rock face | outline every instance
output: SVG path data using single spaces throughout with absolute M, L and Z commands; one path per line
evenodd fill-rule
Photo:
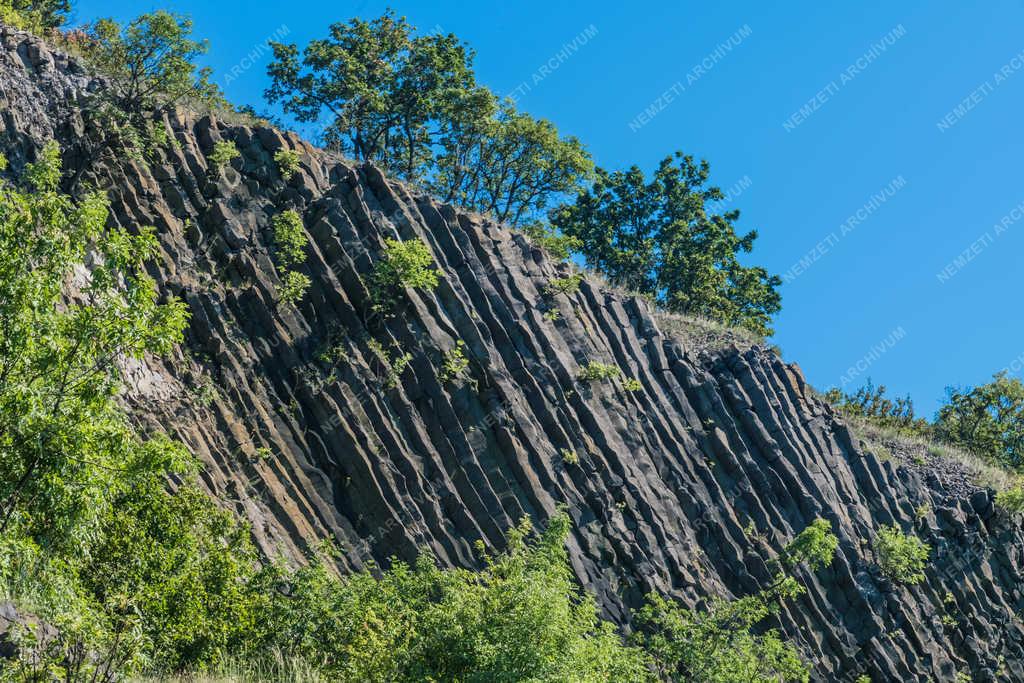
M 765 348 L 730 345 L 716 350 L 670 334 L 648 304 L 585 278 L 575 292 L 550 294 L 547 285 L 571 272 L 518 235 L 479 216 L 440 203 L 366 165 L 356 165 L 271 128 L 236 124 L 181 112 L 163 120 L 176 143 L 145 161 L 100 150 L 96 120 L 85 114 L 106 87 L 77 63 L 24 33 L 0 28 L 0 140 L 16 171 L 50 138 L 62 143 L 69 190 L 104 187 L 111 198 L 113 224 L 156 227 L 163 253 L 151 270 L 163 292 L 184 298 L 193 314 L 185 343 L 171 361 L 126 367 L 129 404 L 142 425 L 175 434 L 206 462 L 205 482 L 213 496 L 247 516 L 264 551 L 299 558 L 317 539 L 334 538 L 344 551 L 340 564 L 349 570 L 430 549 L 444 565 L 475 565 L 474 541 L 500 547 L 504 530 L 526 514 L 541 523 L 562 505 L 575 523 L 570 545 L 573 568 L 610 617 L 625 625 L 647 591 L 660 591 L 693 606 L 710 595 L 744 595 L 769 583 L 777 550 L 819 515 L 831 522 L 842 544 L 831 568 L 800 572 L 808 593 L 784 607 L 776 624 L 815 661 L 815 680 L 953 681 L 959 671 L 975 681 L 1024 680 L 1024 631 L 1019 620 L 1024 543 L 1021 526 L 994 510 L 991 493 L 943 470 L 880 459 L 863 448 L 792 366 Z M 444 275 L 435 292 L 406 291 L 389 317 L 375 314 L 366 282 L 387 238 L 423 239 Z M 925 582 L 912 588 L 891 583 L 878 572 L 870 542 L 879 526 L 895 523 L 933 546 Z M 310 240 L 302 270 L 313 284 L 297 306 L 280 303 L 271 218 L 287 208 L 300 212 Z M 591 360 L 614 365 L 641 387 L 629 392 L 621 379 L 585 382 L 577 374 Z M 242 156 L 218 173 L 205 158 L 219 140 L 234 140 Z M 282 148 L 300 152 L 301 169 L 285 182 L 271 157 Z M 444 354 L 460 347 L 470 364 L 458 377 L 441 380 Z

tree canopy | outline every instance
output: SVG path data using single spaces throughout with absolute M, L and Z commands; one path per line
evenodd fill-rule
M 1018 469 L 1024 464 L 1024 384 L 1020 379 L 1010 377 L 1005 373 L 997 373 L 991 382 L 971 388 L 949 388 L 946 403 L 940 410 L 935 425 L 937 433 L 944 440 Z
M 725 199 L 720 189 L 709 185 L 710 165 L 678 152 L 662 160 L 650 181 L 638 167 L 612 172 L 598 168 L 593 185 L 579 192 L 574 203 L 561 207 L 552 214 L 552 224 L 564 234 L 578 239 L 587 264 L 603 273 L 616 285 L 652 296 L 668 310 L 745 327 L 760 334 L 771 335 L 771 316 L 782 308 L 778 288 L 782 280 L 758 266 L 744 266 L 738 256 L 751 251 L 757 235 L 755 230 L 739 236 L 734 228 L 740 212 L 736 209 L 720 214 L 708 213 L 708 203 Z

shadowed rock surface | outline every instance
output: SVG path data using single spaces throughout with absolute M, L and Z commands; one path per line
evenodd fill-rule
M 713 348 L 664 333 L 650 305 L 585 279 L 577 292 L 550 296 L 545 286 L 571 272 L 516 233 L 387 178 L 381 171 L 315 148 L 291 134 L 179 112 L 164 118 L 176 143 L 145 161 L 106 149 L 86 110 L 102 96 L 104 81 L 27 34 L 0 27 L 0 136 L 14 172 L 30 161 L 47 138 L 61 142 L 69 190 L 104 187 L 112 202 L 112 222 L 128 227 L 155 225 L 163 253 L 150 269 L 164 293 L 184 298 L 193 314 L 186 341 L 171 361 L 126 367 L 131 411 L 146 428 L 165 430 L 183 440 L 206 463 L 205 482 L 214 497 L 248 517 L 262 549 L 298 560 L 319 539 L 336 539 L 347 571 L 428 548 L 443 565 L 474 566 L 476 539 L 499 548 L 504 530 L 526 514 L 541 524 L 562 504 L 575 522 L 569 545 L 574 571 L 610 617 L 623 624 L 647 591 L 660 591 L 694 606 L 709 595 L 742 596 L 769 584 L 777 551 L 818 515 L 831 521 L 842 544 L 832 566 L 813 574 L 800 569 L 808 593 L 785 606 L 775 622 L 815 661 L 815 680 L 948 681 L 961 671 L 976 681 L 1024 680 L 1021 575 L 1024 545 L 1020 524 L 995 511 L 991 494 L 943 471 L 882 460 L 865 450 L 805 382 L 799 370 L 762 346 Z M 444 277 L 435 292 L 406 291 L 390 318 L 374 313 L 366 282 L 387 237 L 420 238 L 428 244 Z M 878 526 L 894 522 L 933 546 L 925 583 L 910 588 L 890 583 L 877 570 L 870 543 Z M 311 241 L 301 268 L 313 284 L 297 307 L 279 303 L 271 218 L 287 208 L 299 211 Z M 591 360 L 616 365 L 642 389 L 628 392 L 621 381 L 580 382 L 577 373 Z M 452 382 L 438 379 L 443 356 L 461 340 L 470 366 Z M 217 174 L 205 158 L 220 139 L 234 141 L 242 155 Z M 302 168 L 288 181 L 282 180 L 272 157 L 280 148 L 299 151 Z M 411 353 L 407 368 L 393 361 Z

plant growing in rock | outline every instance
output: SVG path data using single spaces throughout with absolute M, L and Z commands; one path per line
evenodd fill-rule
M 912 534 L 904 534 L 895 524 L 880 526 L 873 544 L 879 567 L 885 576 L 897 582 L 912 585 L 922 582 L 925 578 L 923 571 L 930 553 L 930 546 Z
M 378 310 L 385 310 L 395 304 L 395 291 L 402 288 L 434 289 L 439 285 L 440 272 L 433 267 L 434 261 L 432 253 L 426 243 L 419 239 L 404 241 L 386 238 L 382 258 L 376 265 L 371 277 L 371 292 Z
M 287 181 L 299 170 L 299 155 L 297 151 L 282 149 L 275 153 L 274 158 L 282 178 Z
M 367 342 L 368 347 L 383 367 L 385 372 L 383 384 L 386 388 L 391 389 L 397 387 L 402 374 L 411 362 L 413 357 L 410 353 L 401 354 L 393 358 L 391 354 L 380 342 L 375 339 L 370 338 Z
M 271 222 L 275 244 L 277 249 L 278 270 L 282 280 L 279 294 L 281 301 L 287 304 L 299 301 L 311 283 L 309 277 L 292 269 L 306 260 L 305 251 L 308 241 L 301 218 L 295 210 L 287 210 L 274 216 Z
M 1019 482 L 997 493 L 995 497 L 995 506 L 1011 514 L 1016 515 L 1024 512 L 1024 487 Z
M 590 361 L 588 364 L 582 367 L 578 375 L 578 379 L 582 381 L 599 381 L 617 378 L 621 375 L 621 369 L 614 365 L 606 364 L 596 361 Z
M 443 384 L 449 382 L 460 376 L 469 366 L 469 361 L 464 352 L 465 346 L 465 342 L 459 339 L 456 346 L 444 353 L 441 370 L 438 374 L 439 379 Z
M 831 564 L 839 545 L 838 539 L 832 532 L 832 526 L 830 522 L 821 518 L 817 518 L 794 538 L 785 548 L 782 555 L 785 562 L 789 567 L 805 562 L 813 571 L 820 568 Z
M 560 455 L 562 462 L 568 465 L 577 465 L 580 461 L 578 454 L 573 449 L 563 448 L 560 451 Z
M 578 251 L 582 248 L 582 243 L 578 238 L 560 234 L 548 225 L 541 222 L 534 222 L 523 227 L 523 232 L 532 243 L 541 247 L 553 257 L 561 261 L 567 261 L 573 252 Z
M 276 246 L 279 263 L 279 267 L 290 268 L 300 264 L 306 260 L 305 248 L 308 244 L 308 240 L 301 217 L 297 211 L 288 209 L 274 216 L 272 220 L 273 237 Z
M 549 296 L 555 296 L 559 294 L 564 294 L 566 295 L 574 293 L 578 290 L 583 279 L 583 275 L 578 273 L 566 277 L 553 279 L 545 287 L 545 293 Z
M 639 379 L 633 378 L 629 378 L 624 381 L 624 390 L 632 392 L 641 391 L 643 388 L 643 386 Z
M 293 304 L 299 302 L 311 284 L 309 277 L 302 273 L 293 270 L 289 270 L 283 274 L 278 292 L 279 297 L 281 302 L 285 304 Z
M 206 157 L 214 173 L 219 173 L 234 159 L 239 157 L 240 153 L 237 147 L 233 141 L 219 141 L 214 144 L 213 151 Z

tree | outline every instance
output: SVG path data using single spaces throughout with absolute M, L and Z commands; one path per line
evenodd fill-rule
M 736 234 L 734 225 L 740 216 L 738 210 L 708 215 L 706 203 L 725 199 L 721 189 L 708 185 L 710 167 L 706 161 L 697 162 L 679 152 L 662 160 L 649 183 L 639 167 L 613 172 L 598 168 L 593 186 L 580 192 L 573 204 L 562 206 L 552 213 L 552 225 L 566 235 L 580 239 L 587 264 L 603 272 L 614 284 L 656 297 L 660 304 L 671 311 L 714 319 L 769 335 L 771 316 L 782 308 L 777 290 L 782 280 L 758 266 L 743 266 L 737 255 L 751 252 L 757 233 Z
M 41 32 L 47 29 L 54 29 L 64 24 L 71 9 L 70 0 L 0 0 L 0 20 L 32 31 Z
M 265 96 L 301 121 L 319 121 L 326 112 L 328 119 L 324 136 L 327 143 L 360 160 L 377 162 L 411 182 L 423 182 L 439 197 L 474 210 L 491 213 L 497 220 L 515 225 L 538 219 L 551 202 L 562 194 L 575 192 L 593 167 L 590 158 L 577 138 L 560 136 L 553 124 L 516 111 L 510 103 L 500 104 L 490 91 L 478 85 L 472 68 L 474 52 L 452 35 L 413 36 L 414 29 L 406 20 L 389 12 L 369 22 L 358 19 L 330 26 L 330 38 L 312 41 L 302 52 L 293 44 L 272 43 L 275 59 L 267 69 L 273 81 Z
M 939 411 L 935 426 L 940 437 L 946 441 L 1013 467 L 1021 467 L 1024 463 L 1024 383 L 1003 373 L 997 373 L 991 382 L 972 388 L 960 389 L 948 388 L 946 404 Z
M 430 188 L 447 201 L 453 201 L 472 210 L 490 213 L 499 221 L 519 226 L 525 219 L 536 223 L 552 200 L 576 191 L 593 170 L 593 162 L 580 141 L 574 137 L 561 137 L 553 124 L 516 111 L 510 104 L 504 103 L 495 118 L 473 128 L 455 131 L 446 139 L 443 152 L 439 155 L 437 172 L 431 179 Z
M 895 581 L 912 585 L 922 582 L 926 578 L 923 572 L 930 552 L 930 546 L 912 534 L 904 534 L 896 524 L 880 526 L 874 540 L 873 547 L 877 556 L 880 569 L 886 576 Z
M 92 193 L 77 204 L 57 190 L 61 175 L 58 145 L 51 143 L 43 149 L 40 160 L 26 169 L 26 188 L 0 187 L 0 444 L 0 531 L 15 526 L 50 544 L 73 543 L 95 525 L 114 485 L 115 473 L 146 470 L 168 456 L 163 449 L 136 448 L 132 430 L 111 401 L 119 381 L 119 363 L 124 358 L 141 358 L 147 353 L 165 353 L 180 336 L 187 317 L 184 305 L 173 299 L 160 305 L 154 283 L 139 267 L 156 250 L 156 240 L 150 228 L 133 235 L 122 229 L 106 229 L 107 206 L 104 197 Z M 87 250 L 95 250 L 93 265 L 79 295 L 64 304 L 64 287 L 75 266 L 85 262 Z
M 916 416 L 912 399 L 909 395 L 892 399 L 886 395 L 887 389 L 885 385 L 875 386 L 869 378 L 865 386 L 859 388 L 855 394 L 847 394 L 836 388 L 830 389 L 824 396 L 825 400 L 838 408 L 843 415 L 863 418 L 882 427 L 923 436 L 929 433 L 930 427 L 927 420 Z
M 194 61 L 208 50 L 206 41 L 196 41 L 191 38 L 192 22 L 187 17 L 160 10 L 136 18 L 123 27 L 112 19 L 101 19 L 89 27 L 88 32 L 91 41 L 86 52 L 87 58 L 103 73 L 111 78 L 117 106 L 132 115 L 138 116 L 155 108 L 189 100 L 209 105 L 224 104 L 219 88 L 210 82 L 211 69 L 198 67 Z
M 268 68 L 272 83 L 265 93 L 270 102 L 282 101 L 284 110 L 302 121 L 318 121 L 325 112 L 331 117 L 325 128 L 325 139 L 357 159 L 377 162 L 416 182 L 432 163 L 433 151 L 449 122 L 486 114 L 487 93 L 476 84 L 472 66 L 474 54 L 452 34 L 413 36 L 414 27 L 390 11 L 369 22 L 358 19 L 330 25 L 329 38 L 311 41 L 300 56 L 295 44 L 271 43 L 275 58 Z M 464 105 L 475 100 L 476 106 Z

